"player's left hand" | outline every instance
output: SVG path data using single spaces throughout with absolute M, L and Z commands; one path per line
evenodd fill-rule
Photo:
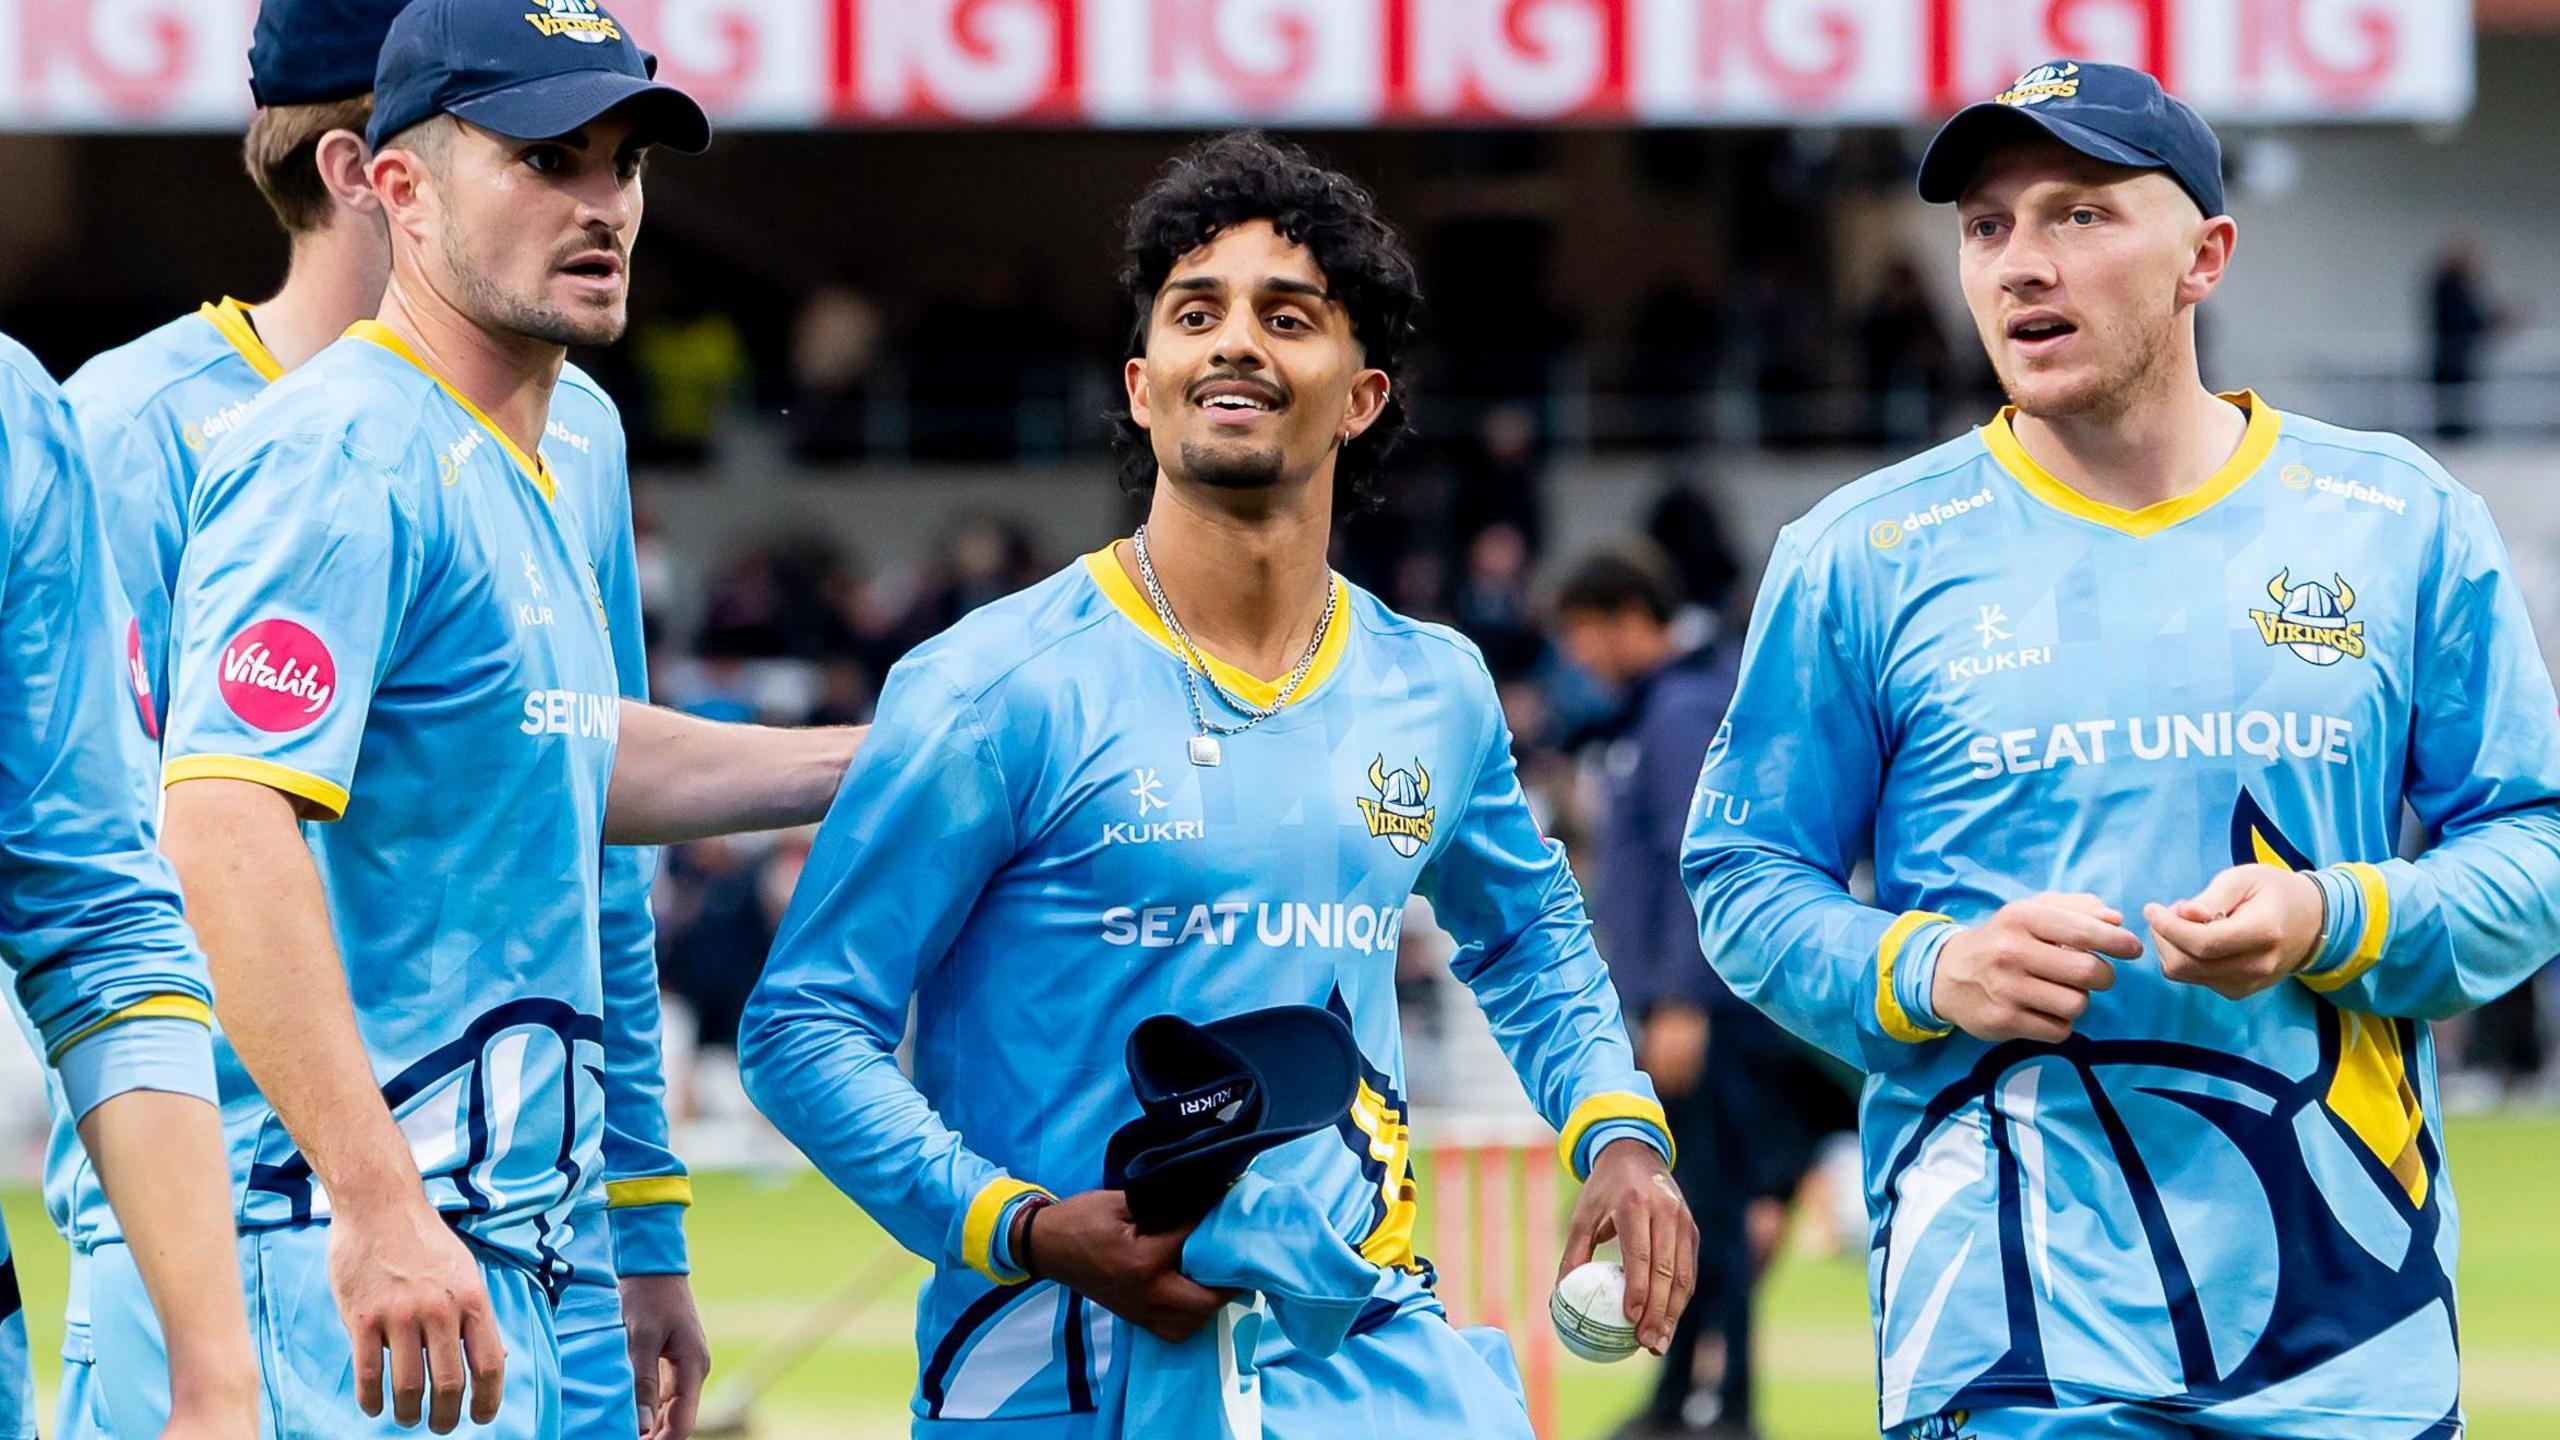
M 2231 999 L 2243 999 L 2273 986 L 2309 964 L 2319 937 L 2324 905 L 2317 882 L 2302 874 L 2261 863 L 2222 870 L 2200 895 L 2168 905 L 2153 903 L 2143 909 L 2157 948 L 2163 975 L 2172 981 L 2200 985 Z
M 686 1275 L 633 1275 L 620 1280 L 620 1290 L 629 1351 L 635 1377 L 640 1440 L 689 1440 L 710 1367 L 710 1353 Z
M 1640 1140 L 1625 1137 L 1606 1145 L 1592 1163 L 1589 1177 L 1572 1214 L 1558 1279 L 1590 1260 L 1597 1245 L 1617 1239 L 1626 1276 L 1625 1313 L 1636 1329 L 1639 1342 L 1658 1356 L 1666 1353 L 1674 1326 L 1688 1304 L 1695 1287 L 1699 1230 L 1661 1154 Z

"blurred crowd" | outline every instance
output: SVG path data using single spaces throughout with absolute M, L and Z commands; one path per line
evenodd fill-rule
M 1891 261 L 1864 293 L 1844 301 L 1798 258 L 1757 262 L 1730 286 L 1703 266 L 1672 265 L 1621 314 L 1587 326 L 1533 300 L 1478 306 L 1437 294 L 1419 366 L 1441 434 L 1470 433 L 1495 410 L 1523 409 L 1543 433 L 1574 431 L 1591 443 L 1675 452 L 1718 444 L 1917 444 L 1936 438 L 1949 415 L 1976 413 L 1993 393 L 1975 346 L 1953 344 L 1911 261 Z M 1118 328 L 1051 313 L 1021 273 L 993 266 L 971 294 L 891 300 L 840 282 L 797 296 L 699 288 L 638 303 L 628 344 L 580 358 L 621 399 L 637 462 L 675 473 L 715 461 L 724 431 L 751 419 L 780 429 L 796 462 L 831 467 L 890 459 L 942 465 L 1093 455 L 1108 439 L 1102 415 L 1118 399 Z
M 1619 316 L 1575 319 L 1529 295 L 1484 305 L 1436 292 L 1416 369 L 1429 431 L 1446 437 L 1476 433 L 1500 413 L 1524 414 L 1535 430 L 1580 446 L 1684 454 L 1735 446 L 1924 448 L 1998 403 L 1996 385 L 1961 315 L 1947 309 L 1909 255 L 1890 255 L 1864 279 L 1841 280 L 1794 252 L 1776 252 L 1724 276 L 1701 262 L 1668 263 Z M 637 307 L 630 343 L 580 358 L 621 399 L 637 462 L 672 475 L 716 463 L 723 437 L 743 425 L 771 426 L 800 465 L 833 468 L 887 460 L 932 464 L 995 464 L 1093 457 L 1107 444 L 1106 412 L 1118 403 L 1117 328 L 1055 313 L 1021 272 L 992 266 L 970 293 L 889 300 L 842 281 L 792 296 L 741 285 L 670 290 Z M 2435 437 L 2459 442 L 2482 430 L 2500 343 L 2523 328 L 2526 316 L 2497 297 L 2476 244 L 2456 237 L 2414 276 L 2426 327 L 2413 368 Z

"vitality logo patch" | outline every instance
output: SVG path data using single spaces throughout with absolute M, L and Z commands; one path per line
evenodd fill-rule
M 2345 618 L 2356 604 L 2356 593 L 2341 577 L 2333 574 L 2334 588 L 2311 582 L 2291 584 L 2288 570 L 2282 570 L 2268 583 L 2267 592 L 2280 608 L 2276 611 L 2249 610 L 2265 645 L 2288 647 L 2297 657 L 2317 666 L 2333 665 L 2341 659 L 2365 657 L 2364 623 Z
M 1410 859 L 1432 839 L 1437 808 L 1427 806 L 1431 783 L 1427 770 L 1417 758 L 1410 769 L 1386 770 L 1382 754 L 1375 759 L 1367 777 L 1376 795 L 1356 797 L 1355 801 L 1373 837 L 1384 838 L 1399 855 Z
M 251 725 L 273 734 L 301 729 L 317 720 L 329 705 L 336 688 L 334 659 L 326 645 L 309 628 L 281 618 L 258 621 L 246 627 L 224 647 L 218 674 L 219 692 L 235 714 Z

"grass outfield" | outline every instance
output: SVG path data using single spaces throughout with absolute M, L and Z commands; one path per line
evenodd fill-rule
M 699 1294 L 722 1376 L 736 1378 L 833 1288 L 868 1273 L 873 1297 L 758 1402 L 754 1434 L 764 1440 L 884 1440 L 905 1435 L 904 1406 L 914 1372 L 909 1303 L 922 1266 L 896 1258 L 882 1234 L 819 1180 L 802 1173 L 770 1181 L 742 1175 L 701 1176 L 692 1231 Z M 2471 1440 L 2543 1440 L 2560 1432 L 2560 1228 L 2549 1222 L 2560 1190 L 2560 1115 L 2475 1117 L 2452 1122 L 2450 1143 L 2466 1231 L 2461 1279 Z M 1872 1435 L 1873 1387 L 1862 1269 L 1853 1263 L 1789 1260 L 1774 1275 L 1766 1297 L 1762 1357 L 1764 1428 L 1771 1440 L 1849 1440 Z M 62 1265 L 32 1193 L 14 1189 L 5 1196 L 10 1232 L 24 1239 L 18 1264 L 37 1355 L 51 1355 L 58 1344 Z M 1638 1366 L 1596 1367 L 1566 1358 L 1559 1379 L 1560 1440 L 1601 1437 L 1629 1410 L 1648 1377 Z

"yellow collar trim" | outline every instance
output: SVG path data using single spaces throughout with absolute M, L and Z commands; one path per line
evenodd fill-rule
M 197 314 L 218 331 L 264 380 L 272 384 L 286 372 L 264 344 L 248 317 L 249 305 L 227 296 L 218 303 L 204 303 Z
M 387 349 L 433 379 L 446 395 L 479 424 L 499 445 L 532 482 L 547 501 L 555 499 L 555 484 L 546 462 L 523 451 L 471 401 L 420 357 L 400 336 L 376 320 L 360 320 L 343 334 Z
M 2021 445 L 2013 429 L 2014 406 L 2006 407 L 1979 432 L 1991 454 L 2031 496 L 2067 514 L 2138 537 L 2150 536 L 2199 515 L 2233 493 L 2266 462 L 2280 436 L 2280 414 L 2249 390 L 2220 396 L 2247 413 L 2248 423 L 2241 444 L 2225 464 L 2198 488 L 2184 495 L 2129 511 L 2082 495 L 2042 467 Z
M 1168 652 L 1180 656 L 1183 651 L 1115 555 L 1116 542 L 1083 557 L 1087 569 L 1102 592 L 1122 614 Z M 1332 580 L 1337 596 L 1335 621 L 1325 637 L 1303 683 L 1289 703 L 1298 704 L 1317 692 L 1337 667 L 1348 646 L 1351 603 L 1343 581 L 1336 575 Z M 1268 707 L 1277 702 L 1281 681 L 1263 680 L 1203 650 L 1199 652 L 1211 675 L 1232 694 L 1254 705 Z

